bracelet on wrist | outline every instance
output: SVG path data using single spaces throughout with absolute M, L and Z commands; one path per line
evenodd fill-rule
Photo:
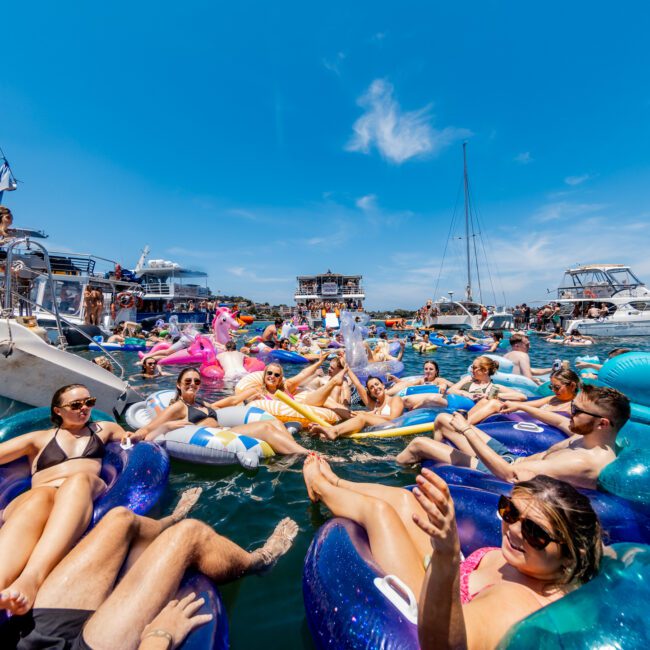
M 145 634 L 142 638 L 142 640 L 152 637 L 162 638 L 166 639 L 167 643 L 167 648 L 171 648 L 173 645 L 173 637 L 170 633 L 165 630 L 161 629 L 155 629 Z

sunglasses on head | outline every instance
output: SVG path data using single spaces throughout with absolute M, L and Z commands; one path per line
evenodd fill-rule
M 195 379 L 191 379 L 183 380 L 182 383 L 185 386 L 189 386 L 193 384 L 199 386 L 197 385 L 201 385 L 202 381 L 202 380 L 198 378 L 193 378 Z
M 580 408 L 576 406 L 573 401 L 571 404 L 570 412 L 572 416 L 575 416 L 582 413 L 596 418 L 609 419 L 601 414 L 593 413 Z
M 71 402 L 64 404 L 60 405 L 60 407 L 68 408 L 74 411 L 80 411 L 83 407 L 87 407 L 91 408 L 94 407 L 97 401 L 97 397 L 90 397 L 83 399 L 75 400 Z
M 277 378 L 280 378 L 282 375 L 282 373 L 270 371 L 266 371 L 265 375 L 266 374 L 268 376 L 273 376 Z
M 501 495 L 498 502 L 497 511 L 500 518 L 509 525 L 513 525 L 519 520 L 521 524 L 521 531 L 523 539 L 535 550 L 542 550 L 548 546 L 551 542 L 562 543 L 555 539 L 540 525 L 528 518 L 523 517 L 511 499 L 505 495 Z

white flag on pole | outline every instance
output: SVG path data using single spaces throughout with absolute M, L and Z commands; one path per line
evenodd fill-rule
M 5 159 L 0 167 L 0 193 L 4 191 L 12 191 L 17 189 L 17 184 L 14 178 L 8 163 Z

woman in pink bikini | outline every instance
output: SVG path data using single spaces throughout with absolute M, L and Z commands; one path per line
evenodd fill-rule
M 502 521 L 502 547 L 479 549 L 462 561 L 453 503 L 446 483 L 431 471 L 423 469 L 413 491 L 376 484 L 349 482 L 336 476 L 326 461 L 314 454 L 305 459 L 304 476 L 310 500 L 323 502 L 334 515 L 349 518 L 365 528 L 374 559 L 386 573 L 396 575 L 419 597 L 419 636 L 422 649 L 447 647 L 477 649 L 495 647 L 510 627 L 535 611 L 563 596 L 589 580 L 597 573 L 603 549 L 600 524 L 587 498 L 562 481 L 542 476 L 515 485 L 511 497 L 500 497 L 498 513 Z

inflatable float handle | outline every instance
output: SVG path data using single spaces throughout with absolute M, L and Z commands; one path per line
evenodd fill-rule
M 396 437 L 401 436 L 412 435 L 432 431 L 434 430 L 434 421 L 426 423 L 376 431 L 372 431 L 353 433 L 346 437 L 354 439 Z
M 375 578 L 373 582 L 375 586 L 398 610 L 404 616 L 412 623 L 417 625 L 418 621 L 418 606 L 417 601 L 411 589 L 402 581 L 397 576 L 389 574 L 382 578 Z
M 286 404 L 310 421 L 325 427 L 329 427 L 331 425 L 317 415 L 306 405 L 298 403 L 281 390 L 276 390 L 273 396 Z

